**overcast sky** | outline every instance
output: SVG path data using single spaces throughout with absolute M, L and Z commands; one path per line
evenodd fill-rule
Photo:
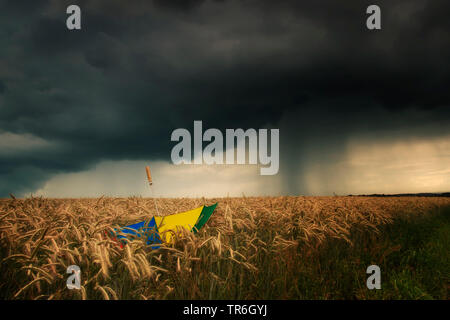
M 450 4 L 449 0 L 347 1 L 203 1 L 199 0 L 155 1 L 75 1 L 12 1 L 0 0 L 0 197 L 33 195 L 56 197 L 152 195 L 145 183 L 145 164 L 152 167 L 156 196 L 201 196 L 302 194 L 311 195 L 450 191 Z M 280 169 L 276 176 L 261 176 L 256 165 L 193 166 L 172 164 L 170 134 L 178 127 L 193 132 L 193 120 L 202 120 L 204 128 L 280 129 Z M 82 30 L 70 31 L 66 28 L 66 7 L 71 4 L 80 5 L 82 12 Z M 382 9 L 382 30 L 370 31 L 366 28 L 366 7 L 377 3 Z

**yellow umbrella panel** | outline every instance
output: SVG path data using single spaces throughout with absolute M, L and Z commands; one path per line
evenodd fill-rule
M 155 220 L 158 227 L 159 234 L 164 242 L 169 243 L 173 243 L 173 234 L 176 234 L 182 230 L 179 228 L 183 228 L 187 231 L 191 231 L 195 226 L 204 207 L 205 206 L 200 207 L 186 212 L 165 216 L 163 217 L 155 216 Z

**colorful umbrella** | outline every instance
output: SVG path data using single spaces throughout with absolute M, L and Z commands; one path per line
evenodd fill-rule
M 111 235 L 123 240 L 121 242 L 121 247 L 126 243 L 126 239 L 130 240 L 143 237 L 146 239 L 146 243 L 154 249 L 160 248 L 157 244 L 161 244 L 163 241 L 167 243 L 173 243 L 174 239 L 173 235 L 178 235 L 183 229 L 197 233 L 205 224 L 209 220 L 217 205 L 217 203 L 211 206 L 203 206 L 189 211 L 161 217 L 162 216 L 154 216 L 148 223 L 145 221 L 126 226 L 119 229 L 120 230 L 115 229 L 115 234 Z

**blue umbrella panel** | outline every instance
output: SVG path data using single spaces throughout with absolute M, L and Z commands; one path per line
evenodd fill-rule
M 161 246 L 157 245 L 162 243 L 154 216 L 147 224 L 145 221 L 123 227 L 119 229 L 115 229 L 115 234 L 118 239 L 122 239 L 121 242 L 125 244 L 127 239 L 130 241 L 139 238 L 145 238 L 146 244 L 151 246 L 153 249 L 157 249 Z

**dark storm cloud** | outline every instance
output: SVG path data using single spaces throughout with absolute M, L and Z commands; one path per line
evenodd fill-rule
M 206 1 L 204 0 L 184 0 L 186 1 L 180 0 L 167 1 L 161 0 L 154 0 L 153 3 L 158 7 L 168 8 L 172 9 L 181 10 L 189 10 L 198 6 L 204 3 Z
M 204 120 L 204 126 L 222 128 L 281 126 L 281 174 L 286 175 L 286 193 L 304 192 L 300 181 L 289 179 L 293 170 L 302 171 L 313 161 L 337 161 L 342 148 L 349 136 L 366 132 L 390 133 L 400 131 L 402 135 L 441 135 L 449 133 L 450 69 L 450 25 L 446 15 L 450 8 L 448 1 L 377 1 L 382 9 L 382 31 L 369 32 L 365 27 L 365 8 L 372 3 L 324 1 L 194 1 L 187 1 L 23 1 L 0 1 L 0 24 L 0 127 L 1 131 L 40 137 L 55 147 L 30 152 L 16 151 L 13 158 L 0 152 L 0 196 L 8 193 L 34 190 L 51 175 L 60 172 L 81 170 L 105 159 L 168 159 L 171 145 L 170 134 L 177 127 L 192 127 L 193 120 Z M 68 31 L 65 27 L 65 9 L 70 4 L 79 4 L 82 9 L 82 31 Z

